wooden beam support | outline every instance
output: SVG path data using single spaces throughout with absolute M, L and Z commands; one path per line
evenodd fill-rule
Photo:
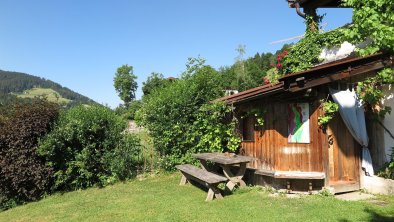
M 295 83 L 291 83 L 289 86 L 289 91 L 292 92 L 296 92 L 307 89 L 317 86 L 340 80 L 351 77 L 364 74 L 381 69 L 382 69 L 387 66 L 386 62 L 380 61 L 376 62 L 375 62 L 358 67 L 353 69 L 349 66 L 348 70 L 336 73 L 337 74 L 329 74 L 323 77 L 318 78 L 310 80 L 306 80 L 304 87 L 300 87 L 299 84 Z

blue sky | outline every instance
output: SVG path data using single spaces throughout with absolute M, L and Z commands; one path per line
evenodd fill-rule
M 232 64 L 238 53 L 234 50 L 241 44 L 246 45 L 246 56 L 252 56 L 257 52 L 275 52 L 284 43 L 271 45 L 271 42 L 303 34 L 305 27 L 303 21 L 293 9 L 288 8 L 285 0 L 270 1 L 266 0 L 246 0 L 242 1 L 226 0 L 74 0 L 0 0 L 0 69 L 23 72 L 49 79 L 91 98 L 98 102 L 115 107 L 121 102 L 113 87 L 113 78 L 117 68 L 124 64 L 132 65 L 138 78 L 139 89 L 137 93 L 137 98 L 141 97 L 141 86 L 151 72 L 159 72 L 167 76 L 177 77 L 184 69 L 188 57 L 204 57 L 210 65 L 216 68 Z M 351 22 L 351 9 L 330 9 L 318 11 L 326 14 L 324 21 L 326 31 Z

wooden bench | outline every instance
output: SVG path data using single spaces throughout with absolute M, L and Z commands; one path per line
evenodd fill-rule
M 291 191 L 291 185 L 290 180 L 293 179 L 303 179 L 307 180 L 318 179 L 325 179 L 325 173 L 321 172 L 310 172 L 290 171 L 276 171 L 260 169 L 260 170 L 255 171 L 255 174 L 267 176 L 272 177 L 278 179 L 287 179 L 286 184 L 287 182 L 287 192 L 290 193 Z M 310 181 L 308 189 L 309 193 L 312 193 L 312 184 Z
M 227 178 L 207 171 L 194 166 L 189 164 L 185 164 L 183 165 L 177 165 L 176 168 L 181 171 L 182 175 L 183 173 L 181 180 L 180 185 L 185 185 L 188 181 L 192 180 L 200 183 L 208 188 L 208 194 L 206 200 L 207 201 L 211 201 L 215 196 L 218 200 L 223 198 L 221 194 L 219 189 L 217 188 L 218 184 L 222 183 L 223 182 L 227 182 Z

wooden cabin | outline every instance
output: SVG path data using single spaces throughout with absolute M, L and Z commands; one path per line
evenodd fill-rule
M 329 123 L 327 127 L 323 128 L 318 125 L 318 117 L 323 114 L 321 100 L 329 97 L 329 88 L 351 88 L 358 82 L 384 68 L 393 66 L 393 60 L 390 55 L 380 53 L 366 57 L 347 58 L 317 66 L 309 70 L 284 76 L 280 79 L 280 83 L 273 85 L 265 85 L 219 99 L 235 106 L 235 114 L 239 120 L 238 130 L 242 135 L 240 153 L 257 159 L 248 165 L 249 172 L 248 177 L 250 183 L 257 185 L 270 185 L 276 188 L 284 188 L 303 191 L 312 190 L 319 190 L 325 187 L 336 193 L 357 190 L 361 187 L 363 172 L 361 168 L 361 147 L 353 138 L 338 113 Z M 371 135 L 369 148 L 375 162 L 381 164 L 382 152 L 381 139 Z M 293 135 L 292 129 L 295 118 L 304 127 L 300 135 Z M 265 123 L 261 126 L 256 125 L 257 119 L 255 115 L 247 115 L 252 110 L 259 110 Z M 367 118 L 369 133 L 376 136 L 380 128 Z

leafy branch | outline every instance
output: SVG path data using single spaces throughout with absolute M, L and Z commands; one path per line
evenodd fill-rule
M 327 100 L 323 100 L 321 104 L 322 109 L 323 107 L 324 114 L 318 117 L 318 125 L 325 128 L 332 119 L 337 112 L 338 112 L 339 108 L 338 104 L 334 102 Z
M 261 108 L 253 108 L 249 110 L 242 116 L 241 117 L 242 119 L 250 116 L 254 116 L 256 120 L 255 127 L 260 127 L 264 125 L 265 121 L 265 116 L 266 110 Z
M 394 84 L 394 69 L 390 68 L 385 68 L 376 74 L 374 77 L 370 77 L 361 82 L 358 82 L 357 93 L 359 97 L 363 102 L 367 109 L 372 111 L 376 116 L 377 119 L 382 119 L 387 114 L 391 113 L 391 106 L 382 106 L 381 102 L 385 95 L 382 89 L 383 84 Z

